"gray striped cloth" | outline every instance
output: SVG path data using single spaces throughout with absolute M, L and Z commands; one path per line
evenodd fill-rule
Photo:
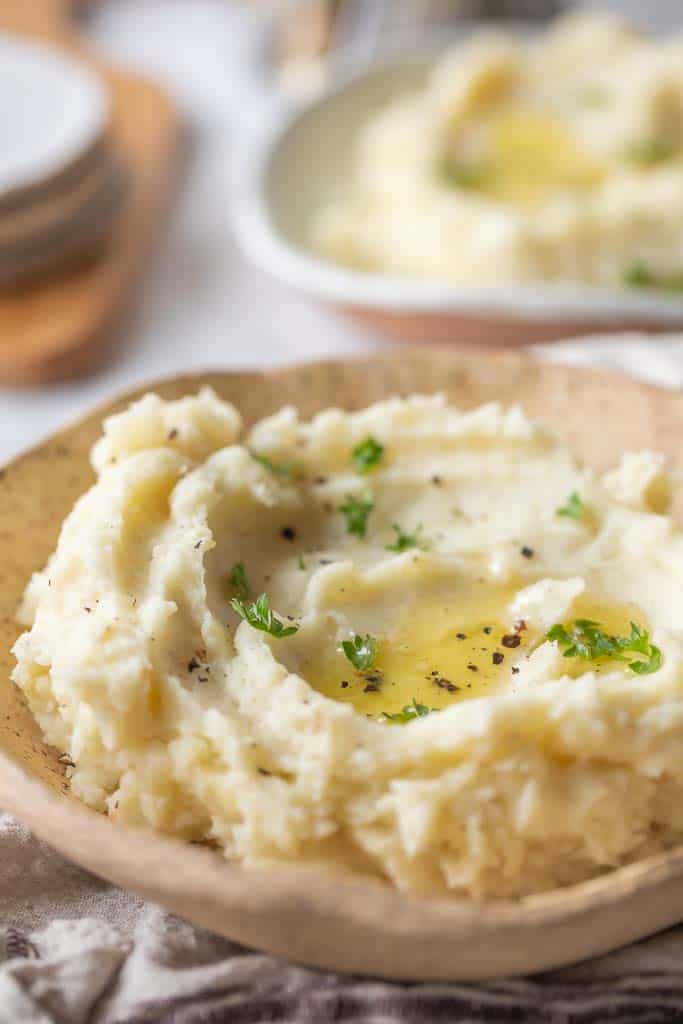
M 248 950 L 195 927 L 72 866 L 8 816 L 0 817 L 0 1024 L 224 1024 L 472 1024 L 476 1022 L 525 1022 L 532 1024 L 656 1024 L 683 1020 L 683 927 L 598 960 L 531 979 L 500 980 L 486 984 L 395 984 L 303 968 Z

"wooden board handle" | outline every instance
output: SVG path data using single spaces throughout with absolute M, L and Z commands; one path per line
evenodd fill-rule
M 78 5 L 70 0 L 0 0 L 0 19 L 4 30 L 26 33 L 41 37 L 52 37 L 67 33 L 71 14 Z

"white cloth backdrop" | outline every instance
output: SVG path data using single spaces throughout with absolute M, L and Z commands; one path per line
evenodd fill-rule
M 95 42 L 113 56 L 161 76 L 182 104 L 193 134 L 183 192 L 136 311 L 122 331 L 119 354 L 93 379 L 29 392 L 0 392 L 0 462 L 113 391 L 153 377 L 191 368 L 252 366 L 373 350 L 379 343 L 339 319 L 309 305 L 242 264 L 227 225 L 227 171 L 231 142 L 244 119 L 257 117 L 263 98 L 255 77 L 253 59 L 260 29 L 239 7 L 225 0 L 122 0 L 102 6 L 90 28 Z M 0 815 L 0 986 L 0 1023 L 110 1024 L 126 1020 L 281 1020 L 281 1016 L 249 1016 L 255 997 L 298 998 L 295 1020 L 332 1020 L 320 1001 L 320 983 L 333 992 L 335 981 L 246 951 L 190 926 L 68 864 L 9 817 Z M 618 368 L 674 388 L 683 384 L 683 339 L 622 339 L 562 344 L 541 351 L 544 358 Z M 562 974 L 563 982 L 620 977 L 635 971 L 640 977 L 680 971 L 683 936 L 676 930 L 640 946 Z M 388 988 L 355 981 L 344 989 L 363 1005 L 379 1008 Z M 650 15 L 676 20 L 681 0 L 648 5 Z M 372 1021 L 400 1019 L 375 1009 L 342 1019 Z M 515 982 L 515 997 L 536 1000 L 536 989 Z M 203 1007 L 207 1016 L 191 1016 L 190 1005 Z M 527 1020 L 551 1020 L 528 1011 Z M 621 3 L 641 12 L 643 4 Z M 478 993 L 484 1002 L 494 996 Z

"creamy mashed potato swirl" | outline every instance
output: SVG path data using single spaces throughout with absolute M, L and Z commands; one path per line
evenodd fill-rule
M 683 539 L 665 511 L 670 489 L 659 458 L 649 453 L 631 455 L 604 477 L 584 468 L 549 432 L 495 403 L 463 414 L 437 396 L 389 400 L 350 415 L 332 408 L 305 422 L 289 407 L 261 422 L 242 440 L 239 413 L 209 390 L 171 403 L 150 394 L 107 421 L 91 456 L 98 480 L 73 508 L 47 567 L 30 581 L 21 612 L 27 630 L 16 643 L 15 677 L 48 741 L 71 758 L 70 779 L 75 795 L 118 821 L 219 844 L 228 858 L 248 864 L 317 862 L 388 879 L 403 890 L 478 898 L 515 897 L 575 881 L 680 841 L 683 828 L 683 676 L 680 599 L 683 588 Z M 600 624 L 614 657 L 565 656 L 567 644 L 545 637 L 554 625 L 569 631 L 586 618 Z M 262 592 L 285 635 L 271 635 L 240 616 Z M 646 638 L 639 653 L 613 646 L 617 637 L 628 638 L 631 621 Z M 369 664 L 353 664 L 343 644 L 373 647 Z
M 680 290 L 683 286 L 683 42 L 679 35 L 659 41 L 644 37 L 616 16 L 593 14 L 569 16 L 532 38 L 489 31 L 477 33 L 438 60 L 423 86 L 404 92 L 368 118 L 356 142 L 352 166 L 335 194 L 313 217 L 312 243 L 327 258 L 368 271 L 450 280 L 454 283 L 482 285 L 516 281 L 575 281 Z

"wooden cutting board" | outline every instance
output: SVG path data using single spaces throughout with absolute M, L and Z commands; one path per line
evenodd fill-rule
M 180 124 L 174 105 L 161 88 L 135 73 L 118 71 L 87 52 L 71 19 L 76 4 L 68 0 L 0 0 L 0 31 L 14 32 L 57 44 L 78 55 L 103 75 L 111 91 L 113 114 L 111 134 L 130 175 L 129 193 L 112 235 L 98 251 L 59 271 L 0 292 L 0 384 L 29 385 L 87 372 L 106 351 L 115 319 L 124 310 L 158 230 L 172 192 L 179 150 Z

